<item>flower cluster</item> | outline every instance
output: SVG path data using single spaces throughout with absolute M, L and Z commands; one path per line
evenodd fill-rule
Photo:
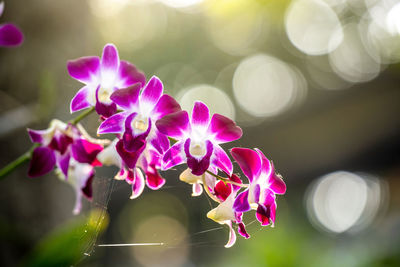
M 71 112 L 87 109 L 96 110 L 101 122 L 97 130 L 98 135 L 113 134 L 116 138 L 112 141 L 97 140 L 89 137 L 80 125 L 66 124 L 59 121 L 53 121 L 48 129 L 40 131 L 28 130 L 31 140 L 40 145 L 33 151 L 31 164 L 29 170 L 29 176 L 34 177 L 50 172 L 55 166 L 63 179 L 74 185 L 77 195 L 77 203 L 74 211 L 79 213 L 81 194 L 89 198 L 92 194 L 91 183 L 94 176 L 94 167 L 102 165 L 116 165 L 119 169 L 114 179 L 125 180 L 132 188 L 132 199 L 140 196 L 146 186 L 154 191 L 160 188 L 167 182 L 159 173 L 184 163 L 188 168 L 179 175 L 180 180 L 192 185 L 192 196 L 198 196 L 205 192 L 213 200 L 218 203 L 217 207 L 208 212 L 207 217 L 219 223 L 228 225 L 230 229 L 230 237 L 226 247 L 232 246 L 236 240 L 235 227 L 240 235 L 246 238 L 250 237 L 245 228 L 243 213 L 256 209 L 256 219 L 264 226 L 274 225 L 276 214 L 276 194 L 285 194 L 286 186 L 280 175 L 276 173 L 273 165 L 260 150 L 235 147 L 230 150 L 231 155 L 247 178 L 249 183 L 244 183 L 234 171 L 232 161 L 221 145 L 241 138 L 242 130 L 234 121 L 220 114 L 211 114 L 207 106 L 199 101 L 195 102 L 190 116 L 187 111 L 183 110 L 174 98 L 164 93 L 163 83 L 155 75 L 147 81 L 143 73 L 130 63 L 119 59 L 118 51 L 114 45 L 108 44 L 104 47 L 102 57 L 84 57 L 69 61 L 67 65 L 69 74 L 84 85 L 73 98 L 70 106 Z

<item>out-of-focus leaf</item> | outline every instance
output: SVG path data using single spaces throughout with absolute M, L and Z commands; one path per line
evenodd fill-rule
M 107 228 L 108 222 L 108 214 L 103 210 L 97 209 L 90 212 L 89 216 L 79 217 L 55 230 L 42 240 L 37 245 L 26 259 L 22 262 L 21 266 L 73 266 L 80 262 L 92 253 L 98 236 Z

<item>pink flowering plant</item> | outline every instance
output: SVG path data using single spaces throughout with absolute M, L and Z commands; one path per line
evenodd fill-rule
M 67 68 L 70 76 L 83 84 L 71 101 L 70 112 L 84 111 L 77 117 L 67 123 L 54 119 L 46 130 L 28 130 L 29 137 L 34 144 L 30 151 L 0 171 L 0 176 L 4 176 L 26 160 L 30 160 L 28 176 L 35 177 L 43 175 L 54 170 L 61 179 L 72 186 L 76 193 L 76 202 L 72 212 L 77 215 L 81 210 L 82 196 L 91 201 L 93 193 L 92 184 L 95 177 L 95 169 L 105 165 L 115 165 L 120 169 L 115 175 L 115 179 L 124 180 L 132 189 L 131 199 L 139 198 L 146 186 L 152 190 L 159 190 L 167 181 L 161 175 L 179 164 L 187 167 L 179 176 L 179 180 L 192 185 L 192 196 L 196 197 L 204 193 L 218 205 L 207 213 L 207 217 L 218 223 L 229 226 L 229 238 L 225 247 L 231 247 L 236 242 L 236 231 L 245 238 L 249 238 L 242 215 L 255 209 L 255 216 L 262 226 L 274 226 L 276 219 L 276 195 L 285 194 L 286 186 L 281 177 L 275 170 L 273 163 L 258 149 L 235 147 L 229 150 L 230 154 L 237 163 L 244 177 L 235 171 L 231 158 L 221 145 L 240 139 L 243 133 L 241 128 L 232 120 L 220 114 L 211 114 L 206 104 L 199 101 L 195 101 L 191 114 L 181 108 L 178 102 L 172 97 L 165 93 L 162 81 L 156 75 L 146 81 L 145 75 L 132 64 L 126 61 L 120 60 L 117 49 L 113 44 L 106 44 L 101 57 L 90 56 L 68 61 Z M 98 136 L 106 134 L 115 136 L 113 140 L 93 138 L 89 136 L 79 121 L 94 111 L 98 114 L 100 123 L 97 130 Z

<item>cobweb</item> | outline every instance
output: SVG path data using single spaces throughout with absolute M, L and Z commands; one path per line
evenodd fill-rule
M 107 209 L 112 196 L 113 192 L 118 191 L 123 187 L 128 185 L 123 181 L 118 181 L 112 178 L 102 178 L 96 177 L 93 182 L 93 198 L 90 207 L 91 211 L 96 210 L 97 212 L 89 212 L 90 214 L 87 219 L 85 230 L 81 233 L 79 238 L 84 244 L 81 257 L 75 265 L 79 265 L 84 260 L 92 255 L 98 246 L 105 247 L 115 247 L 138 246 L 155 246 L 176 247 L 169 244 L 175 243 L 172 240 L 166 240 L 161 243 L 143 243 L 109 244 L 98 244 L 99 235 L 108 223 L 108 214 Z M 185 244 L 191 247 L 224 247 L 224 241 L 219 240 L 196 241 L 187 243 Z M 195 239 L 201 235 L 216 231 L 229 231 L 226 227 L 221 225 L 217 225 L 209 229 L 205 229 L 194 233 L 190 233 L 186 236 L 190 239 Z M 177 185 L 167 185 L 159 189 L 168 191 L 177 187 L 184 187 Z M 214 208 L 211 202 L 207 196 L 204 193 L 203 196 L 208 202 L 210 209 Z M 247 224 L 247 227 L 255 222 L 255 220 Z M 90 231 L 86 229 L 93 229 Z

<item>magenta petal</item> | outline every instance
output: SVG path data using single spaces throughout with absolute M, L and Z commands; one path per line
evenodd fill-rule
M 124 124 L 125 120 L 129 113 L 125 112 L 121 112 L 116 114 L 115 114 L 104 121 L 101 124 L 98 129 L 97 133 L 100 134 L 119 133 L 123 133 L 124 131 Z
M 236 240 L 236 235 L 234 229 L 232 227 L 232 221 L 227 221 L 226 223 L 229 227 L 230 232 L 229 235 L 229 239 L 226 245 L 225 244 L 225 248 L 229 248 L 233 246 L 235 244 Z
M 155 167 L 150 165 L 148 171 L 146 171 L 146 182 L 148 187 L 153 190 L 157 190 L 162 187 L 165 183 L 165 179 L 162 178 Z
M 68 175 L 68 172 L 70 159 L 70 155 L 69 153 L 65 153 L 64 155 L 57 153 L 56 158 L 58 168 L 59 168 L 67 179 Z
M 270 219 L 271 211 L 270 207 L 268 207 L 262 204 L 259 204 L 256 212 L 256 216 L 257 220 L 261 223 L 262 226 L 266 226 L 270 224 Z
M 70 75 L 72 77 L 84 83 L 89 84 L 87 83 L 92 83 L 99 79 L 100 61 L 101 60 L 97 57 L 93 56 L 88 56 L 90 57 L 83 57 L 73 60 L 68 61 L 67 64 L 67 68 Z
M 117 49 L 114 44 L 108 44 L 103 48 L 103 52 L 101 60 L 101 71 L 102 75 L 106 73 L 113 73 L 117 74 L 117 73 L 119 66 L 119 57 Z
M 155 137 L 150 140 L 150 143 L 153 148 L 156 149 L 159 154 L 163 155 L 165 151 L 169 150 L 170 144 L 168 137 L 165 135 L 156 130 L 156 132 Z
M 86 181 L 83 188 L 81 188 L 81 190 L 84 196 L 90 200 L 92 199 L 93 195 L 93 191 L 92 184 L 94 177 L 94 170 L 92 170 L 92 171 L 89 175 L 89 176 Z
M 72 155 L 74 159 L 81 163 L 86 163 L 90 164 L 97 163 L 97 162 L 96 158 L 98 153 L 100 153 L 103 149 L 102 145 L 92 143 L 88 141 L 85 139 L 79 139 L 73 143 L 71 147 Z
M 130 198 L 133 199 L 134 199 L 140 196 L 144 189 L 145 184 L 143 176 L 140 170 L 136 168 L 134 170 L 134 180 L 132 184 L 132 194 Z
M 71 101 L 70 106 L 70 111 L 71 113 L 87 108 L 91 106 L 90 102 L 88 101 L 89 89 L 89 88 L 85 86 L 86 87 L 81 88 L 73 98 Z
M 43 144 L 44 140 L 44 135 L 49 134 L 48 130 L 33 130 L 28 128 L 27 130 L 30 138 L 33 143 L 38 143 Z
M 276 174 L 275 171 L 270 174 L 269 181 L 270 185 L 270 189 L 277 194 L 284 194 L 286 191 L 286 185 L 279 175 Z
M 247 232 L 245 228 L 245 227 L 244 223 L 240 222 L 239 224 L 238 222 L 238 232 L 239 234 L 247 239 L 251 237 L 250 236 Z
M 206 128 L 208 125 L 210 120 L 210 116 L 208 107 L 203 103 L 199 101 L 196 101 L 193 108 L 191 120 L 192 126 L 198 126 Z
M 242 135 L 242 129 L 236 125 L 236 123 L 230 119 L 222 115 L 218 114 L 214 114 L 211 120 L 211 122 L 208 129 L 208 132 L 214 136 L 214 140 L 220 143 L 224 143 L 233 141 L 239 139 Z
M 144 150 L 146 146 L 146 145 L 145 141 L 140 148 L 139 146 L 138 149 L 134 151 L 130 152 L 126 150 L 125 151 L 124 145 L 122 140 L 119 140 L 116 145 L 116 149 L 121 158 L 126 165 L 130 168 L 134 168 L 140 156 Z
M 141 104 L 143 103 L 144 105 L 148 106 L 151 111 L 155 105 L 156 105 L 162 94 L 163 90 L 163 85 L 161 81 L 158 77 L 154 76 L 149 80 L 149 81 L 143 90 L 141 95 L 140 98 Z
M 157 121 L 156 124 L 157 129 L 162 133 L 168 136 L 175 138 L 180 139 L 184 137 L 186 133 L 190 131 L 189 117 L 187 112 L 185 111 L 180 111 L 165 116 Z
M 21 45 L 20 44 L 24 41 L 24 37 L 21 30 L 15 25 L 10 23 L 0 25 L 0 46 L 4 46 L 8 47 Z
M 219 181 L 215 186 L 214 188 L 214 192 L 217 197 L 222 201 L 225 201 L 231 193 L 232 191 L 232 187 L 230 184 L 226 183 L 222 182 L 224 181 Z
M 235 160 L 236 160 L 243 172 L 249 179 L 250 182 L 252 182 L 254 178 L 258 177 L 260 173 L 262 164 L 259 155 L 254 151 L 250 149 L 236 147 L 231 149 L 231 154 Z
M 161 118 L 166 115 L 169 114 L 177 112 L 181 110 L 181 108 L 178 102 L 172 97 L 168 95 L 165 94 L 161 96 L 161 97 L 153 110 L 153 115 L 155 119 L 157 119 Z
M 96 90 L 96 100 L 95 109 L 98 114 L 107 118 L 115 114 L 117 110 L 117 108 L 116 104 L 112 102 L 108 104 L 106 103 L 101 102 L 98 97 L 98 95 L 100 87 L 99 86 Z
M 233 207 L 234 211 L 237 212 L 246 212 L 250 210 L 251 208 L 248 199 L 249 190 L 246 190 L 238 194 L 234 202 Z
M 145 77 L 144 73 L 140 71 L 132 64 L 126 61 L 121 60 L 118 72 L 118 78 L 116 86 L 119 88 L 125 88 L 136 83 L 140 83 L 141 87 L 145 85 Z
M 138 100 L 141 87 L 141 83 L 136 83 L 126 88 L 117 90 L 111 94 L 110 98 L 111 100 L 122 108 L 129 109 L 138 105 Z
M 214 148 L 214 154 L 212 164 L 228 174 L 228 176 L 231 176 L 233 169 L 232 163 L 230 159 L 226 153 L 219 145 L 215 145 Z
M 213 145 L 210 141 L 206 140 L 206 154 L 201 158 L 195 157 L 191 155 L 189 150 L 190 146 L 191 139 L 189 137 L 185 142 L 184 147 L 185 155 L 186 153 L 187 163 L 188 167 L 192 170 L 192 174 L 199 176 L 205 173 L 209 167 L 210 165 L 210 158 L 213 152 Z
M 168 150 L 165 153 L 163 157 L 163 168 L 161 169 L 165 170 L 169 169 L 184 162 L 183 151 L 183 142 L 177 142 Z
M 35 177 L 43 175 L 51 171 L 54 167 L 56 163 L 56 160 L 54 152 L 49 148 L 45 147 L 38 147 L 33 150 L 33 151 L 28 172 L 28 176 L 31 177 Z

